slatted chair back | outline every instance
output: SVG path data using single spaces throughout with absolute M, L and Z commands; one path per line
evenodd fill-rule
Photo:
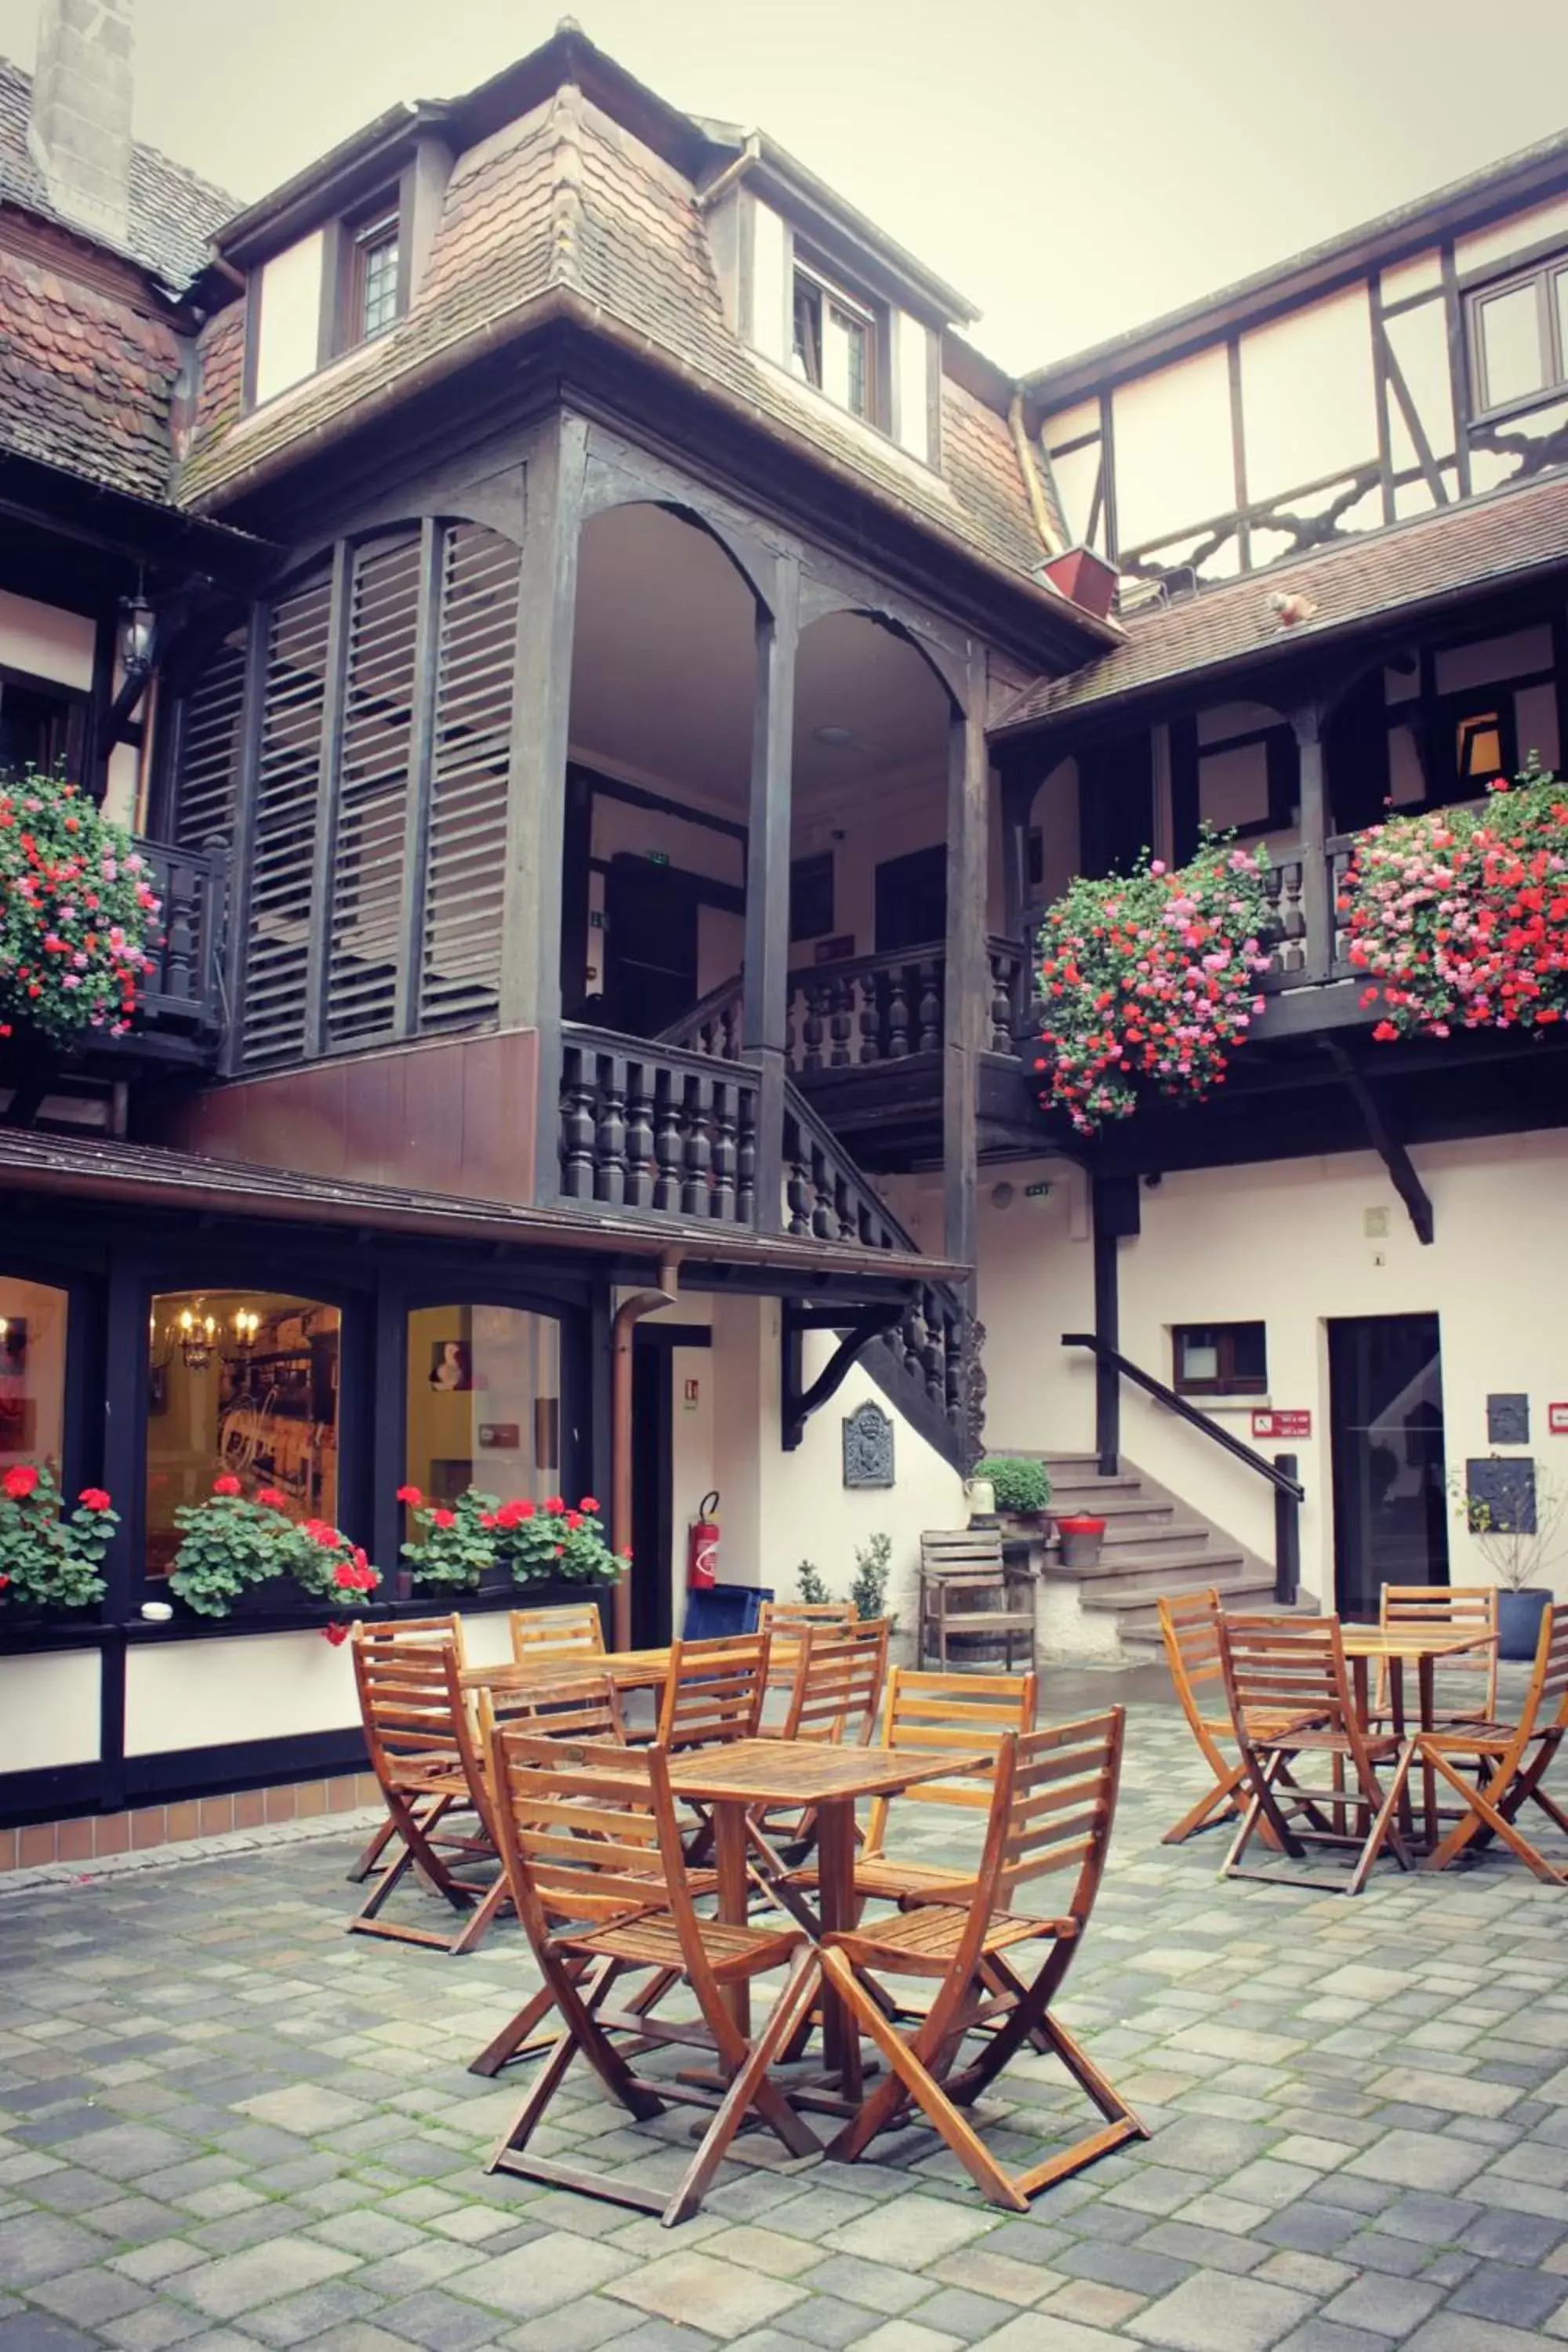
M 958 1530 L 923 1531 L 921 1538 L 921 1566 L 924 1572 L 968 1570 L 991 1570 L 1000 1574 L 1003 1563 L 1002 1534 L 999 1528 L 988 1529 L 972 1527 Z
M 1222 1615 L 1218 1621 L 1218 1638 L 1233 1727 L 1244 1742 L 1248 1725 L 1300 1722 L 1344 1738 L 1354 1754 L 1364 1747 L 1363 1730 L 1352 1698 L 1337 1616 Z
M 464 1717 L 456 1643 L 450 1640 L 386 1640 L 379 1629 L 357 1624 L 353 1629 L 353 1657 L 370 1764 L 384 1790 L 419 1791 L 438 1769 L 450 1770 L 458 1755 L 459 1725 Z
M 518 1610 L 509 1612 L 513 1660 L 520 1664 L 533 1664 L 568 1654 L 604 1655 L 605 1648 L 602 1616 L 595 1604 L 591 1602 L 556 1607 Z
M 845 1625 L 820 1623 L 805 1630 L 781 1737 L 863 1746 L 870 1744 L 886 1680 L 889 1622 L 880 1619 Z
M 1206 1690 L 1212 1703 L 1209 1713 L 1224 1708 L 1223 1673 L 1217 1628 L 1221 1607 L 1217 1590 L 1209 1587 L 1205 1591 L 1158 1597 L 1157 1607 L 1166 1659 L 1180 1704 L 1194 1735 L 1205 1715 L 1198 1693 Z
M 768 1683 L 771 1635 L 761 1633 L 672 1643 L 659 1716 L 657 1742 L 670 1751 L 756 1737 Z
M 1033 1670 L 1022 1675 L 989 1675 L 929 1673 L 899 1666 L 889 1676 L 879 1745 L 886 1748 L 944 1752 L 956 1756 L 995 1755 L 1005 1734 L 1026 1734 L 1034 1728 L 1039 1680 Z M 992 1802 L 992 1766 L 979 1771 L 918 1783 L 898 1798 L 900 1819 L 921 1806 L 984 1810 Z M 868 1858 L 884 1853 L 891 1800 L 880 1796 L 871 1803 L 864 1852 Z
M 460 1665 L 465 1662 L 462 1620 L 457 1612 L 443 1615 L 404 1619 L 355 1627 L 356 1637 L 381 1652 L 403 1643 L 426 1644 L 437 1641 L 452 1643 Z M 347 1874 L 351 1883 L 362 1883 L 382 1865 L 383 1857 L 397 1835 L 396 1825 L 390 1817 L 374 1832 Z
M 1465 1715 L 1489 1720 L 1495 1718 L 1497 1705 L 1499 1596 L 1496 1587 L 1385 1586 L 1381 1592 L 1380 1622 L 1383 1626 L 1436 1626 L 1456 1633 L 1495 1637 L 1485 1646 L 1436 1660 L 1436 1672 L 1447 1682 L 1450 1675 L 1474 1687 L 1473 1699 L 1467 1690 Z M 1386 1711 L 1389 1704 L 1389 1669 L 1385 1661 L 1379 1664 L 1376 1706 L 1380 1714 Z
M 555 1738 L 508 1722 L 495 1728 L 491 1744 L 498 1841 L 519 1915 L 542 1963 L 557 1921 L 602 1923 L 636 1915 L 658 1901 L 689 1919 L 691 1906 L 668 1790 L 666 1753 L 660 1747 L 622 1748 L 614 1743 Z
M 758 1629 L 772 1635 L 770 1682 L 775 1687 L 791 1682 L 799 1660 L 801 1639 L 806 1628 L 818 1625 L 839 1626 L 854 1624 L 858 1619 L 858 1606 L 853 1601 L 817 1602 L 764 1601 L 760 1607 Z
M 593 1675 L 585 1663 L 582 1676 L 519 1690 L 480 1690 L 479 1728 L 481 1751 L 488 1753 L 497 1720 L 552 1738 L 574 1738 L 626 1745 L 627 1730 L 621 1696 L 610 1674 Z

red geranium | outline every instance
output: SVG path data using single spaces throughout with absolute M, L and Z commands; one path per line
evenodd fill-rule
M 436 1510 L 431 1514 L 432 1524 L 437 1528 L 445 1529 L 452 1527 L 456 1522 L 456 1515 L 451 1509 L 443 1507 Z
M 555 1496 L 546 1499 L 542 1508 L 549 1514 L 557 1515 L 563 1512 L 565 1507 L 563 1496 Z
M 107 1511 L 111 1507 L 111 1496 L 105 1490 L 94 1487 L 89 1487 L 80 1491 L 78 1501 L 89 1510 L 96 1512 Z
M 39 1485 L 39 1474 L 37 1468 L 31 1465 L 16 1465 L 5 1473 L 2 1483 L 5 1496 L 13 1500 L 22 1500 L 30 1496 Z
M 339 1646 L 348 1638 L 349 1629 L 346 1624 L 334 1622 L 322 1627 L 321 1631 L 325 1639 L 333 1646 Z
M 395 1499 L 407 1507 L 416 1508 L 423 1505 L 424 1497 L 421 1490 L 417 1486 L 411 1484 L 404 1484 L 396 1489 Z
M 585 1514 L 597 1514 L 600 1508 L 599 1501 L 592 1496 L 585 1496 L 580 1499 L 580 1510 Z
M 268 1486 L 258 1490 L 255 1497 L 258 1504 L 279 1510 L 287 1509 L 288 1497 L 282 1491 L 275 1486 Z
M 214 1479 L 212 1490 L 215 1496 L 238 1496 L 242 1492 L 242 1482 L 237 1475 L 226 1473 Z

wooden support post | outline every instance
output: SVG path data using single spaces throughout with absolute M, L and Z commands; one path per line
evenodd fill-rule
M 584 420 L 568 413 L 557 418 L 528 461 L 527 525 L 521 566 L 504 883 L 500 1027 L 537 1031 L 539 1057 L 535 1196 L 545 1202 L 557 1197 L 559 1181 L 558 1141 L 561 1066 L 561 971 L 566 771 L 578 558 L 588 427 Z
M 1421 1243 L 1429 1246 L 1436 1237 L 1434 1207 L 1403 1141 L 1394 1133 L 1370 1085 L 1342 1045 L 1331 1038 L 1320 1041 L 1360 1112 L 1373 1148 L 1383 1160 Z
M 1295 1493 L 1276 1486 L 1274 1491 L 1275 1509 L 1275 1599 L 1281 1606 L 1293 1607 L 1299 1593 L 1300 1552 L 1299 1500 Z M 1294 1454 L 1278 1454 L 1273 1456 L 1274 1467 L 1294 1482 L 1299 1478 L 1299 1460 Z
M 942 1124 L 944 1185 L 943 1245 L 947 1257 L 973 1266 L 976 1248 L 977 1065 L 989 1039 L 990 984 L 986 924 L 988 762 L 984 728 L 985 682 L 984 654 L 970 648 L 964 709 L 954 709 L 951 719 L 947 805 L 947 904 L 944 982 Z
M 1120 1349 L 1118 1242 L 1123 1221 L 1119 1213 L 1119 1181 L 1096 1176 L 1091 1182 L 1092 1234 L 1092 1268 L 1095 1336 L 1103 1349 Z M 1096 1355 L 1096 1450 L 1100 1475 L 1115 1475 L 1119 1468 L 1121 1378 L 1116 1364 Z
M 1305 939 L 1305 979 L 1316 982 L 1326 982 L 1331 971 L 1334 921 L 1325 847 L 1329 831 L 1321 726 L 1321 706 L 1309 703 L 1290 714 L 1298 748 L 1300 771 L 1300 846 Z
M 761 1064 L 756 1130 L 755 1223 L 762 1233 L 783 1229 L 782 1160 L 788 998 L 789 908 L 794 718 L 800 581 L 798 562 L 781 557 L 775 564 L 772 613 L 758 609 L 756 627 L 756 672 L 747 853 L 742 1046 Z

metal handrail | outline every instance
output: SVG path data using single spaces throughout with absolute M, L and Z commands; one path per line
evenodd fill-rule
M 1279 1492 L 1289 1495 L 1298 1504 L 1305 1501 L 1305 1491 L 1300 1483 L 1232 1433 L 1205 1412 L 1092 1334 L 1063 1334 L 1061 1345 L 1086 1349 L 1100 1361 L 1113 1365 L 1119 1373 L 1205 1433 L 1226 1452 L 1265 1478 Z

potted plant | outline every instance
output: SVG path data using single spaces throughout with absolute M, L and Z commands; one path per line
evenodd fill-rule
M 1464 1478 L 1450 1482 L 1450 1489 L 1468 1531 L 1500 1586 L 1499 1601 L 1500 1658 L 1528 1662 L 1535 1656 L 1542 1614 L 1554 1597 L 1551 1584 L 1533 1582 L 1563 1551 L 1559 1533 L 1568 1504 L 1568 1488 L 1556 1483 L 1542 1465 L 1493 1455 L 1492 1460 L 1507 1460 L 1532 1476 L 1520 1478 L 1518 1492 L 1510 1501 L 1494 1501 L 1472 1491 Z
M 1058 1517 L 1057 1528 L 1060 1538 L 1062 1565 L 1069 1569 L 1092 1567 L 1099 1561 L 1107 1523 L 1102 1517 L 1088 1513 L 1078 1512 Z
M 95 1607 L 105 1591 L 100 1565 L 120 1523 L 108 1493 L 100 1488 L 83 1488 L 74 1509 L 67 1516 L 55 1475 L 47 1465 L 17 1464 L 0 1477 L 0 1611 L 6 1617 Z
M 596 1498 L 587 1495 L 574 1508 L 558 1496 L 538 1504 L 529 1498 L 501 1499 L 470 1486 L 449 1506 L 430 1503 L 416 1486 L 406 1485 L 397 1489 L 397 1499 L 408 1508 L 418 1534 L 401 1548 L 416 1584 L 427 1590 L 479 1591 L 485 1584 L 542 1587 L 548 1584 L 613 1583 L 628 1563 L 606 1543 Z
M 987 1456 L 977 1465 L 972 1478 L 990 1484 L 997 1510 L 1007 1517 L 1030 1520 L 1047 1535 L 1049 1531 L 1047 1511 L 1052 1494 L 1051 1479 L 1043 1463 L 1032 1456 Z
M 78 1046 L 98 1034 L 121 1037 L 132 1024 L 161 911 L 146 859 L 123 828 L 112 823 L 73 782 L 27 766 L 19 778 L 0 782 L 0 1034 L 53 1048 Z
M 199 1505 L 180 1507 L 174 1516 L 183 1534 L 169 1582 L 171 1591 L 199 1614 L 224 1618 L 258 1599 L 286 1606 L 296 1592 L 347 1607 L 361 1606 L 380 1585 L 380 1574 L 359 1547 L 330 1523 L 318 1519 L 299 1523 L 289 1515 L 287 1496 L 278 1488 L 263 1487 L 248 1497 L 238 1476 L 226 1473 L 215 1480 L 211 1495 Z

